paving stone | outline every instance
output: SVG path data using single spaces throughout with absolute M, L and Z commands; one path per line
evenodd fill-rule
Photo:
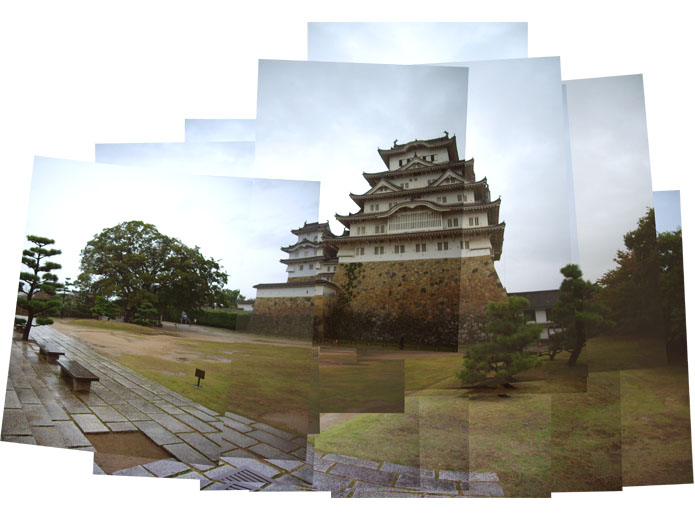
M 224 416 L 233 420 L 246 424 L 250 424 L 254 422 L 253 420 L 243 416 L 235 414 L 231 412 L 225 412 Z
M 104 433 L 110 431 L 95 415 L 91 414 L 73 414 L 72 417 L 73 419 L 84 433 Z
M 145 469 L 152 473 L 158 477 L 167 477 L 190 470 L 190 467 L 185 464 L 174 460 L 164 459 L 165 460 L 160 460 L 150 463 L 144 465 Z
M 317 490 L 324 491 L 337 491 L 348 487 L 351 483 L 352 479 L 315 471 L 313 476 L 312 487 Z
M 80 394 L 78 398 L 86 405 L 90 407 L 99 406 L 106 406 L 106 402 L 96 394 L 90 391 L 89 393 L 84 393 Z
M 499 478 L 497 474 L 488 472 L 486 473 L 481 473 L 471 472 L 470 475 L 470 481 L 487 482 L 498 482 Z
M 154 421 L 135 421 L 133 424 L 150 438 L 154 442 L 160 446 L 167 444 L 172 444 L 179 443 L 180 439 L 165 429 L 160 425 Z
M 289 471 L 293 471 L 294 470 L 303 464 L 305 464 L 304 461 L 299 461 L 283 460 L 276 459 L 272 460 L 267 460 L 272 464 L 282 468 Z M 312 470 L 313 472 L 313 467 Z
M 104 422 L 124 422 L 129 420 L 119 412 L 113 408 L 109 406 L 91 406 L 91 410 L 98 418 Z
M 297 460 L 296 458 L 284 452 L 266 444 L 261 443 L 250 447 L 248 449 L 259 455 L 263 458 L 268 459 L 291 459 Z
M 149 472 L 142 466 L 136 466 L 124 469 L 114 472 L 113 475 L 122 476 L 147 477 L 152 477 L 153 475 Z
M 327 472 L 331 466 L 335 464 L 335 462 L 330 460 L 319 458 L 315 458 L 313 466 L 315 471 Z
M 6 391 L 4 409 L 17 409 L 21 408 L 21 404 L 19 400 L 15 391 L 9 389 Z
M 393 473 L 381 471 L 363 467 L 338 463 L 329 471 L 332 474 L 382 485 L 391 485 L 395 479 L 396 475 Z
M 47 413 L 51 420 L 56 421 L 69 420 L 69 416 L 65 412 L 61 404 L 55 401 L 44 401 L 43 405 Z
M 113 432 L 133 432 L 138 431 L 138 428 L 130 422 L 114 422 L 110 423 L 105 423 L 109 428 Z
M 366 490 L 355 490 L 351 496 L 351 498 L 418 498 L 421 496 L 419 494 L 407 493 L 400 493 L 392 491 L 387 492 L 383 492 Z
M 421 469 L 416 467 L 397 464 L 395 464 L 388 462 L 384 462 L 380 468 L 383 471 L 388 471 L 408 475 L 431 478 L 435 478 L 435 471 L 430 469 Z
M 22 404 L 40 404 L 41 402 L 35 392 L 30 388 L 18 388 L 14 391 L 16 391 L 17 397 Z
M 194 416 L 203 421 L 208 422 L 215 422 L 216 418 L 204 412 L 193 406 L 185 406 L 181 408 L 189 414 Z
M 53 426 L 32 426 L 32 433 L 38 445 L 61 448 L 67 448 L 66 442 L 57 427 Z
M 323 458 L 324 460 L 328 460 L 336 462 L 340 462 L 351 465 L 364 467 L 367 468 L 376 469 L 379 467 L 379 463 L 374 461 L 365 460 L 353 457 L 336 454 L 326 454 Z
M 302 447 L 292 452 L 291 454 L 295 457 L 301 460 L 309 460 L 307 457 L 307 451 L 305 447 Z
M 216 421 L 214 422 L 208 423 L 210 426 L 220 431 L 222 431 L 223 430 L 225 426 L 223 422 L 221 421 Z
M 258 441 L 243 434 L 230 429 L 225 428 L 222 433 L 222 438 L 232 443 L 237 446 L 244 448 L 251 446 L 258 443 Z
M 253 430 L 254 429 L 245 424 L 227 417 L 222 417 L 222 421 L 224 425 L 237 431 L 243 433 L 245 433 Z
M 176 419 L 190 426 L 196 430 L 201 433 L 213 433 L 219 430 L 204 422 L 197 418 L 185 413 L 182 414 L 178 415 L 177 414 Z
M 205 406 L 196 403 L 193 406 L 200 411 L 210 416 L 215 417 L 221 415 L 217 412 L 205 407 Z
M 220 459 L 236 468 L 247 467 L 253 471 L 259 473 L 264 476 L 271 478 L 281 473 L 281 471 L 266 464 L 257 459 L 253 458 L 225 457 Z
M 220 447 L 216 444 L 204 436 L 198 433 L 179 433 L 179 438 L 193 446 L 197 450 L 201 452 L 213 461 L 219 459 L 220 453 Z
M 251 457 L 252 455 L 248 452 L 242 449 L 238 448 L 239 449 L 229 450 L 230 451 L 221 452 L 221 456 L 234 458 L 238 458 Z
M 45 408 L 40 404 L 23 404 L 22 410 L 30 426 L 51 426 L 53 423 Z
M 12 409 L 5 409 L 3 414 L 2 429 L 2 436 L 12 436 L 31 435 L 32 433 L 30 426 L 22 410 Z
M 331 498 L 349 498 L 353 491 L 352 489 L 346 489 L 348 490 L 331 491 Z
M 133 400 L 129 401 L 129 405 L 130 404 L 142 412 L 146 414 L 155 413 L 162 413 L 163 411 L 162 409 L 149 402 L 142 400 Z
M 286 440 L 282 439 L 264 431 L 252 431 L 247 434 L 248 436 L 269 445 L 279 449 L 285 452 L 290 452 L 296 449 L 298 447 L 290 442 Z
M 55 426 L 60 432 L 64 439 L 66 444 L 69 448 L 78 447 L 91 447 L 91 443 L 89 441 L 72 421 L 63 421 L 59 422 L 54 422 Z
M 7 442 L 11 442 L 23 444 L 36 445 L 37 443 L 32 435 L 24 435 L 20 436 L 12 435 L 2 435 L 2 441 Z
M 163 401 L 158 401 L 156 405 L 167 413 L 173 415 L 174 415 L 185 413 L 181 409 L 167 402 Z
M 129 404 L 125 403 L 123 404 L 116 404 L 112 407 L 131 421 L 145 421 L 149 420 L 149 417 L 139 410 Z
M 293 439 L 296 435 L 279 429 L 271 426 L 264 423 L 257 422 L 250 425 L 259 430 L 261 430 L 287 440 Z
M 417 489 L 428 493 L 440 493 L 453 495 L 458 494 L 458 490 L 454 482 L 449 480 L 441 480 L 432 478 L 412 476 L 413 475 L 400 475 L 396 483 L 396 487 Z
M 469 473 L 465 472 L 445 470 L 439 470 L 438 475 L 440 479 L 456 481 L 461 482 L 468 482 L 469 478 Z
M 313 482 L 314 475 L 315 473 L 314 468 L 310 465 L 306 465 L 291 473 L 295 476 L 301 479 L 310 484 Z
M 180 479 L 196 479 L 200 481 L 200 485 L 201 489 L 206 486 L 212 483 L 212 481 L 206 478 L 202 474 L 192 471 L 173 478 Z
M 260 491 L 291 491 L 310 490 L 311 486 L 304 482 L 290 475 L 282 475 L 276 479 L 269 485 L 261 489 Z
M 212 465 L 212 462 L 202 454 L 195 450 L 186 443 L 181 442 L 179 443 L 162 445 L 162 447 L 172 454 L 176 458 L 181 461 L 188 464 L 195 464 Z
M 170 415 L 162 413 L 150 413 L 150 417 L 165 428 L 173 433 L 193 432 L 191 427 L 181 422 L 174 418 Z
M 494 482 L 469 482 L 469 489 L 462 492 L 465 496 L 485 496 L 500 497 L 505 496 L 500 485 Z
M 65 409 L 71 414 L 78 413 L 91 413 L 90 409 L 85 406 L 80 400 L 74 397 L 60 398 L 60 402 Z
M 106 390 L 93 389 L 94 392 L 106 403 L 110 405 L 123 404 L 127 401 L 123 397 L 113 392 Z
M 238 468 L 235 468 L 229 465 L 223 465 L 206 472 L 205 477 L 212 480 L 221 480 L 236 472 Z

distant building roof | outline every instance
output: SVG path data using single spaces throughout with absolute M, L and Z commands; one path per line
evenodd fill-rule
M 525 298 L 529 301 L 529 309 L 542 309 L 553 308 L 559 297 L 560 291 L 558 288 L 553 290 L 547 290 L 524 292 L 508 293 L 508 296 L 517 296 Z
M 403 144 L 397 144 L 397 139 L 391 149 L 378 149 L 378 153 L 388 168 L 390 156 L 408 151 L 408 150 L 423 147 L 430 148 L 442 146 L 447 147 L 449 154 L 449 161 L 459 161 L 455 136 L 449 137 L 448 132 L 445 132 L 445 136 L 426 140 L 421 140 L 417 139 Z

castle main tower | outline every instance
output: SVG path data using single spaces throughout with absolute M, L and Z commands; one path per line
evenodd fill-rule
M 501 258 L 505 224 L 499 222 L 500 197 L 492 201 L 486 178 L 476 180 L 473 160 L 459 159 L 455 136 L 451 137 L 447 134 L 443 137 L 394 145 L 389 149 L 378 151 L 388 170 L 362 174 L 371 187 L 365 193 L 349 195 L 359 208 L 358 212 L 335 216 L 347 229 L 343 235 L 326 239 L 326 243 L 337 248 L 338 268 L 332 282 L 347 291 L 348 302 L 337 328 L 341 337 L 364 341 L 394 342 L 405 332 L 408 341 L 450 347 L 474 343 L 483 338 L 484 329 L 483 314 L 488 302 L 507 298 L 494 268 L 494 261 Z

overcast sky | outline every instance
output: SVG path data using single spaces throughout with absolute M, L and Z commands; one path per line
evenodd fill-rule
M 334 61 L 362 63 L 422 64 L 460 61 L 523 58 L 528 57 L 528 24 L 522 22 L 510 23 L 506 22 L 466 23 L 455 22 L 375 23 L 371 22 L 343 23 L 308 23 L 308 56 L 310 61 Z
M 613 261 L 618 250 L 624 248 L 623 235 L 637 226 L 637 222 L 653 204 L 653 199 L 642 75 L 625 76 L 569 81 L 565 82 L 567 95 L 568 114 L 580 265 L 586 278 L 594 281 L 614 266 Z
M 199 246 L 203 256 L 217 259 L 229 275 L 228 288 L 238 288 L 249 298 L 256 292 L 251 287 L 260 281 L 273 282 L 286 281 L 286 274 L 278 267 L 279 247 L 293 242 L 295 237 L 285 223 L 317 218 L 319 187 L 318 182 L 257 179 L 193 175 L 169 171 L 117 166 L 47 158 L 36 158 L 32 179 L 26 233 L 54 238 L 62 254 L 55 260 L 63 266 L 58 276 L 75 278 L 79 273 L 80 251 L 92 237 L 104 229 L 129 220 L 141 220 L 155 225 L 160 232 L 179 239 L 188 246 Z
M 95 146 L 95 160 L 98 162 L 173 171 L 188 172 L 196 174 L 239 176 L 249 176 L 254 160 L 254 141 L 226 142 L 197 142 L 172 143 L 97 144 Z M 211 124 L 212 127 L 222 125 Z
M 658 232 L 676 231 L 681 225 L 680 190 L 669 190 L 667 191 L 656 191 L 653 193 L 655 213 L 656 227 Z
M 364 193 L 369 186 L 360 173 L 386 169 L 375 149 L 390 147 L 396 137 L 400 142 L 441 136 L 444 130 L 457 134 L 460 157 L 475 157 L 477 178 L 488 177 L 492 197 L 502 196 L 501 218 L 507 222 L 502 260 L 496 267 L 507 290 L 516 291 L 552 288 L 560 283 L 559 269 L 570 261 L 567 160 L 559 58 L 544 58 L 465 63 L 466 67 L 395 66 L 307 62 L 262 61 L 259 68 L 256 157 L 256 174 L 263 177 L 304 178 L 321 181 L 320 220 L 358 210 L 348 193 Z M 332 231 L 341 234 L 343 226 L 332 220 Z M 466 74 L 468 69 L 468 98 L 466 103 Z
M 190 143 L 221 142 L 246 141 L 251 141 L 255 140 L 255 119 L 186 119 L 185 124 L 185 142 Z

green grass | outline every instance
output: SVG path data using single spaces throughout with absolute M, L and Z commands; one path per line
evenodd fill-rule
M 178 340 L 178 345 L 185 345 L 184 353 L 179 359 L 167 360 L 150 356 L 122 355 L 118 361 L 147 377 L 217 412 L 230 411 L 261 420 L 262 419 L 281 428 L 298 431 L 285 421 L 271 416 L 295 414 L 306 416 L 309 404 L 311 368 L 311 351 L 305 348 L 293 347 L 278 347 L 259 344 L 225 343 L 188 340 Z M 201 383 L 203 388 L 194 387 L 197 380 L 194 376 L 195 368 L 206 370 L 206 377 Z
M 498 398 L 499 390 L 478 391 L 457 389 L 457 380 L 450 375 L 461 366 L 461 358 L 406 360 L 406 388 L 411 391 L 406 398 L 406 414 L 365 414 L 336 425 L 314 438 L 317 449 L 348 455 L 436 469 L 461 469 L 470 464 L 470 470 L 497 472 L 506 496 L 547 496 L 552 491 L 580 491 L 620 489 L 624 485 L 641 485 L 692 482 L 692 470 L 687 369 L 666 366 L 662 343 L 647 338 L 606 337 L 591 339 L 575 368 L 567 367 L 568 353 L 559 354 L 554 361 L 544 360 L 542 365 L 518 375 L 514 390 L 504 390 L 510 397 Z M 462 420 L 465 415 L 463 402 L 467 403 L 469 423 Z
M 92 319 L 76 319 L 62 322 L 68 325 L 78 327 L 86 327 L 105 330 L 126 332 L 147 335 L 152 335 L 163 334 L 163 332 L 155 330 L 151 327 L 147 327 L 134 324 L 114 321 L 108 321 Z

